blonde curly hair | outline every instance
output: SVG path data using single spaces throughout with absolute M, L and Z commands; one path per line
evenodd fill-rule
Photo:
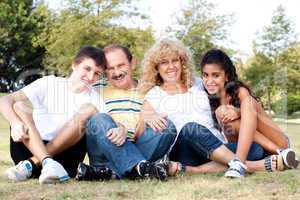
M 159 86 L 163 84 L 163 81 L 158 71 L 158 66 L 162 59 L 172 55 L 178 55 L 182 65 L 182 70 L 181 79 L 183 84 L 189 88 L 193 85 L 194 79 L 194 63 L 190 52 L 188 48 L 181 42 L 177 40 L 163 39 L 163 40 L 156 42 L 145 54 L 144 58 L 142 62 L 143 71 L 142 72 L 141 79 L 139 82 L 139 90 L 142 94 L 146 94 L 149 90 L 155 86 Z

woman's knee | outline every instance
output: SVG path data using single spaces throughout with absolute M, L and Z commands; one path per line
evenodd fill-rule
M 171 120 L 167 119 L 167 125 L 166 129 L 168 132 L 169 133 L 176 134 L 177 132 L 176 128 L 174 124 Z

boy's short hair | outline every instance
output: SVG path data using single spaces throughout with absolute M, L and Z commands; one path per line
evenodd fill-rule
M 99 48 L 91 46 L 83 46 L 78 52 L 74 59 L 73 58 L 73 63 L 76 64 L 80 64 L 84 59 L 89 58 L 94 60 L 96 65 L 99 66 L 100 66 L 104 69 L 106 69 L 106 61 L 104 53 L 104 51 Z

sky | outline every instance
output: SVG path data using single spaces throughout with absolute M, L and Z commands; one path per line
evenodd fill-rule
M 229 14 L 233 13 L 235 21 L 229 28 L 229 38 L 230 42 L 226 45 L 240 52 L 240 56 L 247 57 L 252 54 L 252 42 L 257 32 L 262 30 L 264 26 L 270 25 L 272 14 L 277 7 L 281 4 L 286 8 L 286 13 L 289 19 L 293 21 L 297 33 L 300 33 L 300 0 L 208 0 L 217 5 L 216 10 L 217 14 Z M 145 11 L 148 11 L 150 19 L 155 31 L 155 35 L 157 38 L 164 37 L 164 29 L 174 21 L 176 16 L 176 12 L 186 4 L 189 0 L 140 0 L 138 6 Z M 51 8 L 56 8 L 60 6 L 63 0 L 46 0 Z

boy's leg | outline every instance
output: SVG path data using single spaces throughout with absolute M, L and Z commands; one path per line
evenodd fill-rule
M 83 162 L 84 159 L 87 151 L 86 142 L 86 138 L 84 135 L 76 144 L 61 152 L 53 157 L 53 158 L 61 164 L 62 164 L 65 169 L 69 175 L 71 177 L 75 177 L 79 163 Z
M 24 123 L 28 128 L 28 139 L 24 139 L 22 142 L 30 151 L 36 158 L 41 163 L 43 159 L 49 156 L 47 152 L 47 150 L 34 123 L 32 115 L 33 111 L 33 108 L 25 102 L 20 101 L 20 102 L 15 103 L 13 107 L 15 111 Z
M 92 105 L 91 104 L 87 104 L 82 106 L 77 114 L 75 114 L 73 118 L 67 122 L 59 132 L 55 138 L 46 145 L 47 152 L 52 156 L 54 156 L 68 149 L 73 146 L 78 144 L 78 142 L 82 140 L 82 139 L 85 134 L 85 130 L 84 130 L 87 120 L 92 116 L 97 113 L 97 109 Z

